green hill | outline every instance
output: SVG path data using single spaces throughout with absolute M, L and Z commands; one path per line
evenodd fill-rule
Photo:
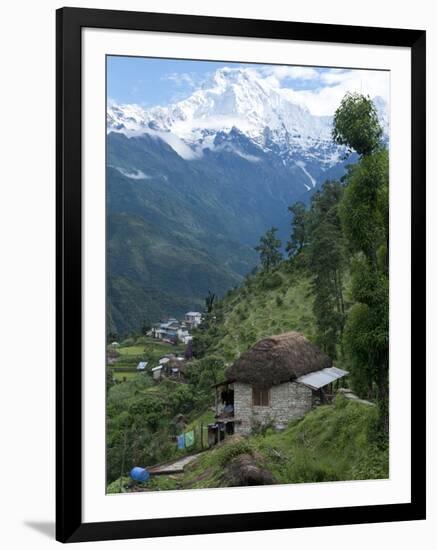
M 310 290 L 310 278 L 305 272 L 294 267 L 288 262 L 284 260 L 274 272 L 261 272 L 247 277 L 241 286 L 228 292 L 226 296 L 216 304 L 212 315 L 207 315 L 204 323 L 195 335 L 194 349 L 196 356 L 217 355 L 223 358 L 224 362 L 230 362 L 262 338 L 292 330 L 300 332 L 310 339 L 314 339 L 314 317 L 312 311 L 312 296 Z
M 263 160 L 255 163 L 225 150 L 214 154 L 207 150 L 200 159 L 184 160 L 166 143 L 147 135 L 130 139 L 119 133 L 109 133 L 107 143 L 107 190 L 108 330 L 123 335 L 138 329 L 143 321 L 153 322 L 165 315 L 179 316 L 187 311 L 200 308 L 205 295 L 211 290 L 220 295 L 241 282 L 243 278 L 258 262 L 254 248 L 260 236 L 272 223 L 278 227 L 280 237 L 285 240 L 289 231 L 288 206 L 298 200 L 310 200 L 305 185 L 307 177 L 299 167 L 287 168 L 274 156 L 262 152 Z
M 377 409 L 373 406 L 348 400 L 340 394 L 333 405 L 320 406 L 279 433 L 269 429 L 264 433 L 244 439 L 232 438 L 226 443 L 202 455 L 196 462 L 189 466 L 179 482 L 179 488 L 195 488 L 229 486 L 243 479 L 234 478 L 239 475 L 239 459 L 242 455 L 263 473 L 271 475 L 274 482 L 279 484 L 294 483 L 388 478 L 388 451 L 376 445 L 374 438 L 377 419 Z
M 245 438 L 233 436 L 218 446 L 202 453 L 197 460 L 187 466 L 183 474 L 152 477 L 147 484 L 135 486 L 135 490 L 169 490 L 225 487 L 268 483 L 281 484 L 376 479 L 387 479 L 389 474 L 388 448 L 380 445 L 377 441 L 376 429 L 378 414 L 376 407 L 338 395 L 333 404 L 318 407 L 303 418 L 291 424 L 281 433 L 268 428 L 262 433 Z M 133 490 L 132 482 L 127 477 L 109 484 L 107 492 L 119 492 L 121 486 L 125 491 Z M 248 464 L 251 468 L 248 476 Z

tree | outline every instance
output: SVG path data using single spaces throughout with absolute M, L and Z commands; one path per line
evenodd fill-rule
M 279 264 L 282 259 L 282 253 L 280 252 L 281 242 L 276 235 L 278 229 L 272 226 L 260 239 L 260 244 L 255 249 L 259 254 L 262 267 L 268 271 Z
M 347 94 L 335 114 L 333 136 L 337 142 L 356 150 L 361 157 L 358 163 L 349 169 L 345 179 L 346 186 L 339 210 L 340 217 L 349 248 L 354 255 L 351 267 L 351 294 L 354 304 L 349 313 L 344 332 L 344 345 L 351 364 L 352 378 L 355 388 L 364 395 L 378 398 L 381 424 L 384 433 L 388 433 L 388 371 L 389 337 L 388 314 L 389 309 L 388 252 L 389 245 L 388 220 L 388 187 L 389 165 L 388 153 L 380 141 L 382 131 L 378 121 L 375 108 L 369 98 L 358 94 Z
M 290 239 L 286 247 L 289 257 L 292 257 L 301 252 L 307 240 L 307 217 L 308 217 L 305 205 L 301 201 L 289 206 L 288 211 L 293 215 L 291 223 L 292 227 L 292 231 Z
M 332 135 L 335 142 L 341 145 L 346 145 L 350 150 L 354 150 L 361 156 L 369 155 L 375 152 L 379 147 L 382 134 L 382 129 L 379 122 L 376 110 L 370 98 L 358 93 L 347 93 L 342 100 L 340 105 L 335 114 Z
M 208 294 L 205 299 L 205 305 L 206 311 L 207 313 L 211 313 L 213 308 L 216 295 L 209 290 L 208 293 Z
M 337 346 L 342 343 L 342 337 L 345 321 L 345 309 L 343 293 L 343 274 L 346 264 L 345 243 L 338 211 L 338 206 L 343 193 L 343 186 L 337 181 L 327 181 L 319 191 L 313 195 L 307 223 L 308 241 L 307 265 L 312 276 L 312 292 L 314 296 L 313 309 L 316 325 L 316 338 L 318 343 L 330 357 L 337 358 Z

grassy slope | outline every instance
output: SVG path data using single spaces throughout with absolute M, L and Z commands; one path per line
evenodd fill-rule
M 269 430 L 264 434 L 238 440 L 230 439 L 222 445 L 204 453 L 196 462 L 188 466 L 183 476 L 153 478 L 146 488 L 154 490 L 183 489 L 225 487 L 227 483 L 224 473 L 229 462 L 239 454 L 250 453 L 260 467 L 271 472 L 277 483 L 282 484 L 295 483 L 388 478 L 388 453 L 378 448 L 373 441 L 373 429 L 377 413 L 376 408 L 357 402 L 347 400 L 340 396 L 334 405 L 321 406 L 311 412 L 302 419 L 288 426 L 286 430 L 279 433 Z
M 260 273 L 246 280 L 241 288 L 231 291 L 219 304 L 219 310 L 222 321 L 219 321 L 217 329 L 209 332 L 214 340 L 207 354 L 216 354 L 223 357 L 225 361 L 231 361 L 237 357 L 260 339 L 264 337 L 285 332 L 291 330 L 299 331 L 312 340 L 314 336 L 314 320 L 312 310 L 312 299 L 310 295 L 310 282 L 307 276 L 302 272 L 292 271 L 288 263 L 284 262 L 273 274 L 265 274 Z
M 268 430 L 264 434 L 250 437 L 239 442 L 230 440 L 221 446 L 204 453 L 200 459 L 188 467 L 184 475 L 153 477 L 147 485 L 147 490 L 161 490 L 226 486 L 227 481 L 223 477 L 227 462 L 240 453 L 249 451 L 262 468 L 270 471 L 278 483 L 291 483 L 359 479 L 385 478 L 388 474 L 388 453 L 377 447 L 372 438 L 377 415 L 377 408 L 338 397 L 335 405 L 319 407 L 294 424 L 289 425 L 285 431 L 278 433 Z M 219 355 L 227 364 L 262 337 L 290 330 L 300 331 L 310 338 L 314 339 L 314 324 L 309 279 L 302 271 L 291 270 L 289 265 L 283 263 L 276 272 L 267 276 L 260 273 L 248 279 L 241 287 L 230 292 L 216 305 L 217 321 L 212 323 L 206 333 L 199 332 L 198 337 L 207 339 L 209 346 L 206 355 Z M 201 419 L 206 424 L 212 421 L 210 409 L 203 413 L 190 415 L 188 429 L 199 427 Z M 115 482 L 108 489 L 117 492 L 120 485 Z M 165 388 L 158 387 L 149 389 L 161 394 Z

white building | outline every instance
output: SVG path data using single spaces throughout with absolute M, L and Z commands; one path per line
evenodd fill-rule
M 200 312 L 196 312 L 190 311 L 192 312 L 187 312 L 185 315 L 185 320 L 186 324 L 190 326 L 190 328 L 197 328 L 201 323 L 202 319 L 202 315 Z
M 161 378 L 162 374 L 163 365 L 160 365 L 151 369 L 153 378 L 154 380 L 158 380 Z

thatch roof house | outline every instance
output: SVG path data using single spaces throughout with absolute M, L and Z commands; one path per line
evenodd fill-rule
M 226 433 L 249 433 L 255 425 L 271 423 L 277 425 L 284 424 L 303 415 L 312 408 L 316 400 L 324 401 L 326 387 L 330 387 L 334 381 L 349 373 L 333 367 L 331 359 L 299 332 L 289 332 L 260 340 L 250 349 L 239 357 L 226 371 L 226 382 L 217 385 L 217 418 L 229 426 Z M 220 411 L 218 391 L 223 405 Z
M 227 379 L 244 383 L 263 389 L 267 389 L 273 386 L 294 380 L 308 373 L 331 367 L 332 363 L 331 359 L 301 334 L 297 332 L 288 332 L 283 334 L 265 338 L 256 343 L 253 347 L 243 354 L 235 362 L 226 372 Z

